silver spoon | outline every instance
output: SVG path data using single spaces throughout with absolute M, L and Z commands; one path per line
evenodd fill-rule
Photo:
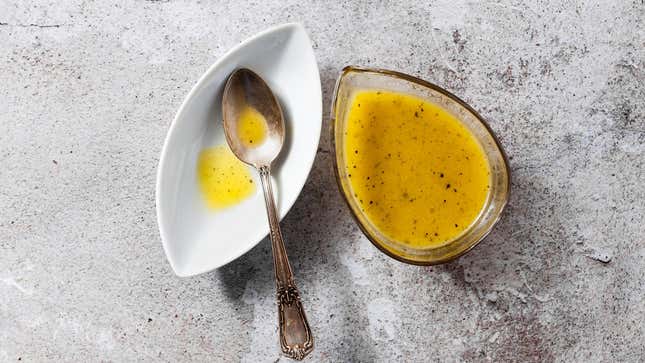
M 278 155 L 284 142 L 285 130 L 283 115 L 279 104 L 271 90 L 261 77 L 247 69 L 237 69 L 229 77 L 224 90 L 222 104 L 223 124 L 226 137 L 229 146 L 238 159 L 256 168 L 259 172 L 264 194 L 270 229 L 270 235 L 273 252 L 279 314 L 280 345 L 283 353 L 290 358 L 300 360 L 313 350 L 313 337 L 300 298 L 284 246 L 271 185 L 271 164 Z M 238 122 L 242 110 L 249 106 L 258 111 L 265 118 L 267 129 L 266 140 L 260 145 L 246 146 L 241 140 L 238 134 Z

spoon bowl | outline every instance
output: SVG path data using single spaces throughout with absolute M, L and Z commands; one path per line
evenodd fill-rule
M 234 154 L 242 161 L 257 168 L 270 165 L 279 154 L 285 139 L 285 129 L 283 113 L 278 100 L 264 80 L 251 70 L 243 68 L 233 72 L 226 83 L 222 104 L 223 122 L 227 142 Z M 238 125 L 242 111 L 248 107 L 257 111 L 266 124 L 266 136 L 261 144 L 250 146 L 244 143 L 240 134 Z

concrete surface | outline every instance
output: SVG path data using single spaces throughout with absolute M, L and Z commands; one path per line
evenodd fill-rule
M 321 71 L 326 110 L 337 73 L 346 64 L 384 67 L 407 72 L 435 82 L 465 98 L 488 119 L 511 157 L 514 194 L 503 220 L 483 244 L 458 261 L 438 267 L 414 267 L 395 262 L 377 251 L 356 228 L 339 196 L 331 171 L 330 136 L 324 132 L 316 162 L 304 192 L 283 223 L 285 238 L 318 344 L 309 361 L 341 362 L 448 361 L 645 361 L 645 5 L 642 1 L 492 2 L 460 1 L 403 2 L 227 1 L 0 1 L 0 362 L 69 361 L 229 361 L 262 362 L 286 361 L 278 355 L 270 249 L 266 241 L 235 262 L 215 272 L 188 279 L 175 278 L 164 256 L 157 229 L 154 205 L 154 182 L 159 152 L 168 126 L 184 95 L 212 62 L 238 42 L 270 25 L 301 20 L 312 36 Z

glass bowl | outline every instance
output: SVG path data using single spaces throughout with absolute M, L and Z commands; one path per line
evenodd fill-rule
M 336 84 L 331 111 L 335 170 L 336 177 L 339 188 L 361 230 L 376 247 L 391 257 L 406 263 L 422 265 L 430 265 L 448 262 L 462 255 L 470 250 L 486 237 L 498 220 L 509 199 L 510 187 L 510 172 L 505 152 L 493 132 L 482 117 L 465 102 L 449 92 L 431 83 L 406 74 L 393 71 L 377 69 L 364 69 L 351 66 L 344 68 Z M 491 181 L 488 197 L 480 213 L 471 226 L 458 236 L 442 245 L 434 247 L 415 248 L 387 237 L 378 230 L 361 210 L 352 190 L 345 167 L 346 163 L 344 132 L 346 128 L 346 117 L 355 92 L 364 90 L 374 90 L 389 91 L 412 95 L 439 106 L 450 113 L 469 129 L 482 147 L 490 165 Z

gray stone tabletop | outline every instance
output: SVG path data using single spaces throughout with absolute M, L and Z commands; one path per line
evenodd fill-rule
M 318 2 L 314 1 L 0 1 L 0 362 L 182 361 L 263 362 L 287 361 L 278 352 L 270 245 L 266 240 L 241 258 L 216 271 L 191 278 L 176 278 L 164 256 L 156 222 L 154 192 L 157 163 L 166 131 L 181 101 L 201 74 L 229 48 L 260 30 L 285 22 L 302 21 L 311 36 L 321 72 L 325 111 L 339 70 L 349 64 L 390 68 L 428 79 L 461 96 L 487 118 L 509 154 L 513 177 L 511 201 L 500 223 L 486 241 L 456 262 L 434 267 L 409 266 L 390 259 L 371 245 L 353 222 L 336 187 L 332 172 L 329 133 L 323 132 L 315 164 L 301 196 L 281 225 L 318 345 L 308 361 L 334 362 L 645 361 L 645 4 L 641 1 L 391 1 Z

